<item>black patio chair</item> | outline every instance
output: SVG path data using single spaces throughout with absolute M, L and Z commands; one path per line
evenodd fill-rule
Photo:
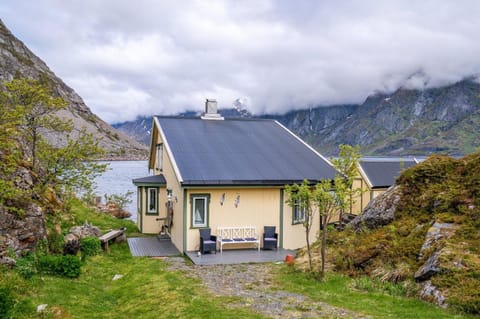
M 277 247 L 278 239 L 278 235 L 275 231 L 276 226 L 264 226 L 263 243 L 263 249 L 276 249 Z
M 205 254 L 205 252 L 209 252 L 214 251 L 216 254 L 216 243 L 217 237 L 213 235 L 211 235 L 211 229 L 209 228 L 202 228 L 204 229 L 199 229 L 200 235 L 200 250 L 201 254 Z

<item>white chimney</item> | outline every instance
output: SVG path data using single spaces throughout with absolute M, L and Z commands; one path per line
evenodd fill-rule
M 205 112 L 201 119 L 208 120 L 223 120 L 224 118 L 218 113 L 218 109 L 217 102 L 215 99 L 206 99 L 205 106 Z

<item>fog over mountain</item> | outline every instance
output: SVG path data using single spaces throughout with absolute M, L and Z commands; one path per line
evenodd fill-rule
M 325 155 L 332 156 L 337 155 L 339 144 L 359 145 L 363 155 L 397 156 L 402 155 L 424 156 L 436 153 L 455 155 L 472 153 L 480 147 L 480 83 L 471 79 L 467 79 L 439 88 L 422 89 L 424 90 L 401 88 L 390 94 L 378 93 L 368 96 L 362 104 L 333 105 L 326 107 L 312 107 L 301 110 L 294 110 L 281 115 L 264 114 L 259 117 L 277 120 Z M 118 129 L 142 143 L 150 145 L 151 116 L 113 125 Z M 256 117 L 243 108 L 243 101 L 237 100 L 234 108 L 218 110 L 225 118 L 238 117 Z M 178 116 L 199 116 L 200 112 L 184 112 Z
M 362 104 L 366 98 L 376 92 L 394 93 L 400 87 L 407 89 L 426 89 L 456 83 L 465 78 L 478 79 L 480 72 L 480 43 L 478 39 L 480 2 L 476 1 L 335 1 L 156 1 L 150 0 L 128 1 L 106 0 L 63 1 L 55 0 L 5 0 L 0 3 L 0 16 L 13 33 L 48 64 L 54 72 L 79 93 L 95 114 L 110 123 L 132 120 L 141 115 L 174 114 L 187 110 L 202 111 L 205 98 L 216 98 L 221 108 L 230 108 L 238 98 L 252 114 L 281 113 L 294 109 L 343 104 Z

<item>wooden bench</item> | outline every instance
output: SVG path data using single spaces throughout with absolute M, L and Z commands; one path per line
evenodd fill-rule
M 223 251 L 223 245 L 228 244 L 255 244 L 255 246 L 260 252 L 260 241 L 254 226 L 245 226 L 241 227 L 217 227 L 217 243 L 219 244 L 221 254 Z
M 118 230 L 111 230 L 103 235 L 99 237 L 99 239 L 102 245 L 107 253 L 109 252 L 109 241 L 117 238 L 124 235 L 126 228 L 123 227 Z

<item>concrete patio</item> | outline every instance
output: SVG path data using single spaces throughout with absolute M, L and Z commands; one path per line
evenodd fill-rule
M 241 249 L 234 249 L 232 250 L 224 250 L 223 253 L 218 252 L 201 255 L 199 256 L 197 251 L 186 252 L 187 257 L 196 265 L 208 265 L 229 264 L 254 263 L 283 262 L 288 254 L 295 256 L 296 252 L 292 250 L 281 249 L 271 250 Z M 170 239 L 155 237 L 143 237 L 141 238 L 128 238 L 128 243 L 132 256 L 137 257 L 165 257 L 180 256 L 181 252 L 173 245 Z
M 234 249 L 232 250 L 224 250 L 223 253 L 218 252 L 206 254 L 199 256 L 197 251 L 188 252 L 186 254 L 193 263 L 197 265 L 208 265 L 229 264 L 252 263 L 283 262 L 288 254 L 295 256 L 296 252 L 293 250 L 280 249 L 274 250 L 261 250 L 259 251 L 255 249 Z

